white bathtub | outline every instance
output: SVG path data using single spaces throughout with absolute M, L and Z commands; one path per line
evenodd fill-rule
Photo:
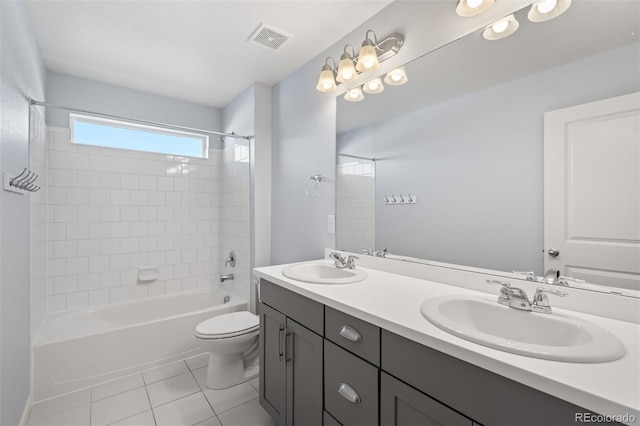
M 33 402 L 90 386 L 167 363 L 203 353 L 194 336 L 195 326 L 202 321 L 220 314 L 247 309 L 247 302 L 223 292 L 200 291 L 152 298 L 71 312 L 48 315 L 34 344 L 33 353 Z M 226 296 L 231 299 L 225 303 Z

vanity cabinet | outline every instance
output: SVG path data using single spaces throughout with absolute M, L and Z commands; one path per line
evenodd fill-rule
M 324 306 L 294 293 L 287 291 L 267 282 L 261 283 L 260 323 L 260 404 L 280 426 L 299 425 L 321 425 L 323 416 L 323 337 L 307 327 L 314 327 L 322 331 Z
M 261 283 L 261 315 L 260 403 L 280 425 L 318 425 L 341 426 L 364 425 L 512 425 L 574 425 L 576 413 L 590 413 L 590 411 L 388 331 L 271 283 L 263 279 Z

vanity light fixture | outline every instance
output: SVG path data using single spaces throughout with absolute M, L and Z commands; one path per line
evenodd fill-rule
M 408 80 L 404 66 L 395 69 L 387 73 L 384 79 L 384 82 L 390 85 L 401 85 L 405 84 Z
M 365 98 L 364 97 L 361 87 L 358 86 L 347 91 L 344 97 L 344 99 L 351 102 L 356 102 L 361 101 Z
M 359 53 L 358 60 L 356 66 L 356 70 L 361 72 L 368 71 L 374 71 L 379 67 L 379 63 L 375 46 L 379 46 L 375 32 L 372 30 L 368 30 L 365 35 L 366 39 L 362 42 L 362 46 Z M 373 33 L 373 42 L 369 37 L 369 33 Z
M 367 93 L 372 94 L 376 94 L 381 92 L 384 90 L 384 86 L 380 77 L 378 77 L 366 83 L 362 86 L 362 90 Z
M 513 14 L 512 14 L 486 27 L 483 33 L 483 37 L 488 40 L 498 40 L 506 37 L 516 32 L 519 27 L 519 23 L 518 22 Z
M 334 76 L 335 62 L 331 57 L 327 57 L 325 64 L 322 68 L 316 89 L 322 92 L 333 92 L 336 88 L 335 80 Z M 333 64 L 333 68 L 329 63 L 329 59 Z
M 356 69 L 353 62 L 354 61 L 353 56 L 355 56 L 355 50 L 352 45 L 348 44 L 345 47 L 339 63 L 338 68 L 336 80 L 341 83 L 355 80 L 358 76 Z M 349 48 L 350 46 L 353 53 L 352 57 L 347 51 L 348 46 Z
M 495 0 L 460 0 L 456 8 L 456 13 L 460 16 L 465 17 L 469 17 L 474 16 L 483 12 L 490 8 L 494 4 Z
M 540 0 L 532 5 L 528 13 L 528 19 L 533 22 L 544 22 L 556 18 L 567 10 L 571 4 L 571 0 Z
M 404 42 L 404 37 L 398 33 L 393 33 L 378 42 L 377 34 L 372 30 L 367 30 L 360 52 L 356 57 L 355 50 L 351 44 L 345 45 L 343 53 L 341 57 L 336 71 L 335 62 L 333 68 L 329 63 L 329 57 L 321 70 L 316 89 L 322 92 L 331 92 L 335 90 L 336 86 L 330 84 L 329 77 L 330 73 L 334 76 L 335 82 L 344 83 L 357 79 L 359 74 L 363 72 L 373 71 L 379 67 L 379 63 L 396 55 L 401 48 Z

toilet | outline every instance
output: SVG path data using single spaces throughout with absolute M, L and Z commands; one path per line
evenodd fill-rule
M 206 386 L 211 389 L 225 389 L 256 377 L 259 369 L 258 362 L 258 355 L 259 317 L 247 311 L 239 311 L 216 316 L 201 323 L 196 326 L 195 335 L 201 347 L 209 352 L 209 357 L 206 382 Z

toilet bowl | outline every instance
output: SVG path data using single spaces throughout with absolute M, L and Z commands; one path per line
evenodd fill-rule
M 209 358 L 207 372 L 206 387 L 213 389 L 225 389 L 256 377 L 258 373 L 258 351 L 259 317 L 247 311 L 241 311 L 224 314 L 214 317 L 201 323 L 196 326 L 195 335 L 201 347 L 209 352 Z

